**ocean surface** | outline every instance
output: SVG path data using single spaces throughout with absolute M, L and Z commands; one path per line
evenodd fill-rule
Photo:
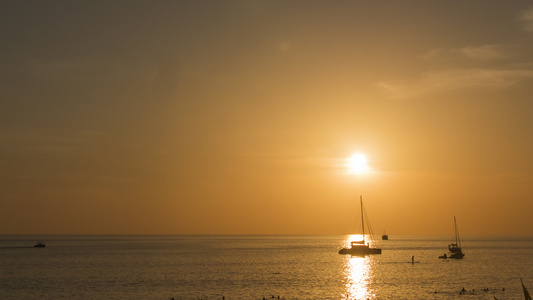
M 384 252 L 380 255 L 358 257 L 338 254 L 338 250 L 349 242 L 350 236 L 212 236 L 104 235 L 64 235 L 60 236 L 0 235 L 0 299 L 172 299 L 279 299 L 381 299 L 504 299 L 524 299 L 520 279 L 533 292 L 533 237 L 508 237 L 466 236 L 461 238 L 465 258 L 461 260 L 438 259 L 446 250 L 452 238 L 443 236 L 390 236 L 388 241 L 377 241 Z M 47 243 L 47 248 L 34 248 L 34 243 L 42 240 Z

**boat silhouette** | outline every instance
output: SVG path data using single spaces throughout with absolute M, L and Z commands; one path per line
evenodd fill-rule
M 373 254 L 381 254 L 382 250 L 381 248 L 372 247 L 365 239 L 365 231 L 364 211 L 363 207 L 362 196 L 360 196 L 361 217 L 362 225 L 362 240 L 356 241 L 351 241 L 349 248 L 344 248 L 339 251 L 339 254 L 362 255 Z
M 438 257 L 444 259 L 450 258 L 455 259 L 462 259 L 465 255 L 462 251 L 461 243 L 460 241 L 458 229 L 456 221 L 456 217 L 454 215 L 454 229 L 455 243 L 452 243 L 448 245 L 448 249 L 449 253 L 447 256 L 446 252 L 444 255 Z

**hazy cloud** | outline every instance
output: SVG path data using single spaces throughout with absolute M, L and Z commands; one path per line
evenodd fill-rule
M 526 49 L 509 45 L 483 45 L 481 46 L 469 46 L 461 48 L 451 49 L 438 48 L 430 50 L 419 58 L 426 63 L 428 70 L 415 79 L 407 81 L 381 81 L 376 85 L 392 98 L 402 98 L 417 97 L 425 94 L 469 88 L 489 88 L 494 89 L 507 88 L 520 81 L 533 77 L 533 69 L 530 63 L 523 62 L 525 58 L 523 54 Z
M 459 53 L 470 59 L 477 60 L 488 61 L 500 59 L 505 57 L 504 53 L 501 51 L 500 46 L 494 45 L 483 45 L 485 46 L 475 47 L 471 46 L 465 47 L 459 50 Z
M 502 70 L 480 69 L 450 69 L 425 73 L 418 80 L 410 82 L 405 81 L 399 82 L 397 81 L 381 82 L 377 85 L 384 90 L 391 98 L 404 98 L 415 97 L 430 93 L 456 90 L 466 88 L 478 88 L 493 89 L 506 88 L 521 80 L 527 79 L 533 77 L 533 70 L 513 69 Z
M 456 49 L 445 49 L 441 48 L 433 49 L 424 54 L 419 57 L 424 62 L 433 64 L 476 65 L 496 62 L 515 56 L 517 51 L 510 46 L 506 45 L 484 45 L 480 46 L 468 46 Z
M 533 32 L 533 7 L 530 7 L 530 8 L 521 12 L 519 16 L 519 21 L 522 22 L 523 28 L 524 30 L 529 32 Z

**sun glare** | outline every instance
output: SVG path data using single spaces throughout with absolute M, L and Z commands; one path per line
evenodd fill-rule
M 374 298 L 374 296 L 369 288 L 370 281 L 373 274 L 371 266 L 372 257 L 349 256 L 345 258 L 344 274 L 345 286 L 345 292 L 342 298 L 351 300 L 362 299 L 369 299 Z
M 367 173 L 370 169 L 368 165 L 367 166 L 367 161 L 366 156 L 360 153 L 358 153 L 349 158 L 348 157 L 348 161 L 347 165 L 349 173 L 354 174 L 360 174 Z

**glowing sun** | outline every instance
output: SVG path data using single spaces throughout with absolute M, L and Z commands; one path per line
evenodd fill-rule
M 368 165 L 367 164 L 367 160 L 365 155 L 358 153 L 356 154 L 355 154 L 351 157 L 347 159 L 348 161 L 347 165 L 349 173 L 354 174 L 358 174 L 367 173 L 370 169 Z

